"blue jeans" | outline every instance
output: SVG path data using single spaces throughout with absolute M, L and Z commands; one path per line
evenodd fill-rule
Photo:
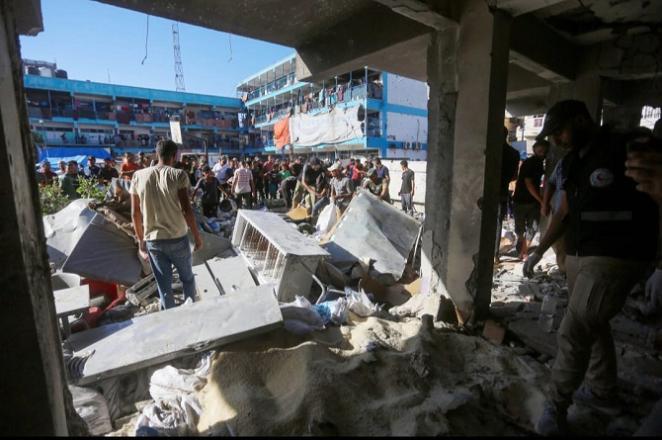
M 166 309 L 173 308 L 175 304 L 172 292 L 173 265 L 177 270 L 183 286 L 185 297 L 194 300 L 196 292 L 194 277 L 192 269 L 192 255 L 189 243 L 188 236 L 175 239 L 155 240 L 145 242 L 149 254 L 150 264 L 155 277 L 161 301 L 162 308 Z
M 312 217 L 316 217 L 327 205 L 329 205 L 330 201 L 329 197 L 322 197 L 315 203 L 312 209 L 311 213 Z
M 413 201 L 412 194 L 410 193 L 405 193 L 401 194 L 401 200 L 402 210 L 408 213 L 409 214 L 413 213 Z

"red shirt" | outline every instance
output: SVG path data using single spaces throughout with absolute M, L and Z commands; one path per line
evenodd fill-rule
M 123 163 L 121 166 L 121 173 L 135 171 L 141 169 L 142 167 L 135 163 Z M 134 174 L 124 174 L 123 177 L 126 180 L 131 180 L 133 175 Z

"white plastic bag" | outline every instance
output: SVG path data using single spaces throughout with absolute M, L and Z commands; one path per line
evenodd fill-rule
M 101 436 L 113 430 L 108 407 L 106 400 L 102 394 L 93 389 L 69 385 L 72 396 L 74 407 L 79 416 L 84 420 L 91 434 L 95 436 Z
M 337 325 L 341 325 L 347 322 L 349 307 L 348 301 L 344 298 L 340 298 L 334 301 L 329 301 L 323 302 L 314 306 L 315 310 L 319 313 L 325 323 L 325 324 L 332 323 Z
M 380 311 L 380 307 L 371 301 L 363 290 L 359 292 L 346 287 L 345 292 L 349 305 L 349 309 L 358 316 L 365 317 L 371 316 Z
M 145 407 L 136 425 L 136 430 L 142 427 L 151 427 L 164 434 L 181 436 L 196 433 L 196 425 L 202 410 L 199 402 L 196 396 L 196 392 L 203 388 L 206 384 L 211 365 L 212 354 L 208 353 L 200 361 L 194 370 L 177 369 L 171 366 L 167 366 L 156 371 L 151 375 L 149 392 L 155 402 Z

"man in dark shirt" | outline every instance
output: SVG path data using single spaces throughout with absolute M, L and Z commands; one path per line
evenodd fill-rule
M 67 196 L 69 200 L 74 200 L 80 198 L 80 196 L 77 191 L 79 184 L 79 180 L 80 174 L 78 168 L 78 163 L 73 160 L 67 163 L 67 173 L 64 175 L 59 177 L 60 187 L 63 193 Z
M 118 178 L 119 176 L 118 170 L 115 167 L 114 160 L 109 157 L 104 160 L 104 167 L 100 171 L 99 175 L 102 183 L 106 183 L 110 182 L 114 178 Z
M 57 174 L 52 171 L 50 163 L 47 159 L 42 162 L 41 170 L 37 173 L 38 182 L 40 186 L 48 186 L 53 184 L 58 178 Z
M 385 181 L 388 185 L 390 182 L 390 176 L 389 169 L 382 164 L 381 160 L 378 157 L 374 162 L 375 167 L 374 168 L 376 171 L 377 183 L 380 184 Z
M 205 166 L 202 171 L 204 175 L 197 183 L 192 194 L 191 199 L 194 200 L 198 191 L 202 191 L 202 198 L 201 202 L 204 216 L 209 217 L 216 217 L 221 193 L 221 184 L 215 176 L 215 174 L 209 166 Z
M 620 311 L 631 288 L 642 276 L 656 255 L 659 231 L 659 217 L 657 205 L 647 195 L 637 191 L 635 182 L 625 175 L 626 140 L 604 128 L 600 128 L 592 119 L 585 105 L 578 100 L 560 101 L 548 111 L 544 126 L 539 138 L 552 136 L 556 144 L 571 151 L 561 160 L 562 181 L 560 203 L 538 248 L 525 262 L 523 273 L 530 277 L 545 251 L 560 238 L 564 237 L 567 251 L 566 264 L 569 294 L 569 304 L 558 331 L 558 350 L 552 373 L 551 397 L 536 425 L 536 432 L 545 435 L 564 434 L 568 407 L 573 402 L 613 416 L 622 411 L 617 396 L 617 374 L 616 355 L 609 321 Z
M 513 198 L 514 204 L 515 226 L 515 232 L 517 236 L 517 247 L 520 259 L 525 259 L 528 254 L 529 243 L 533 238 L 537 232 L 540 219 L 540 212 L 543 201 L 540 191 L 541 180 L 544 173 L 544 160 L 549 148 L 549 143 L 544 140 L 538 140 L 533 147 L 534 155 L 523 162 L 520 169 L 515 191 Z
M 497 237 L 495 253 L 498 262 L 503 222 L 508 212 L 508 208 L 510 196 L 509 186 L 512 181 L 517 179 L 518 170 L 520 158 L 519 152 L 515 149 L 507 142 L 508 134 L 508 129 L 504 126 L 504 133 L 505 139 L 502 148 L 502 158 L 501 177 L 499 191 L 499 209 L 497 229 Z
M 92 179 L 90 178 L 94 178 L 99 179 L 100 175 L 101 169 L 100 167 L 96 165 L 96 158 L 93 156 L 89 156 L 88 159 L 88 167 L 86 177 Z
M 413 200 L 415 189 L 414 170 L 409 169 L 407 160 L 401 161 L 402 177 L 402 181 L 401 188 L 399 194 L 401 200 L 402 210 L 409 214 L 413 214 Z
M 321 195 L 317 190 L 316 186 L 318 186 L 318 178 L 326 173 L 319 158 L 313 157 L 303 167 L 300 177 L 294 192 L 292 204 L 295 209 L 305 198 L 311 210 L 316 201 Z

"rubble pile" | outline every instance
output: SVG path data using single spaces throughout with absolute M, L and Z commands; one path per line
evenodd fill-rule
M 161 311 L 155 279 L 139 256 L 126 206 L 75 202 L 57 215 L 45 218 L 53 268 L 74 267 L 76 274 L 57 272 L 54 276 L 56 307 L 63 326 L 65 362 L 77 409 L 95 435 L 519 435 L 531 433 L 545 401 L 552 362 L 556 352 L 556 333 L 569 298 L 565 278 L 555 265 L 551 251 L 541 261 L 538 275 L 531 280 L 521 277 L 522 264 L 505 257 L 495 270 L 491 318 L 484 322 L 471 322 L 461 328 L 439 322 L 443 299 L 422 290 L 418 271 L 422 222 L 362 191 L 343 213 L 316 227 L 284 215 L 282 206 L 254 211 L 220 210 L 217 219 L 195 215 L 203 231 L 204 248 L 192 255 L 197 301 L 185 303 L 181 285 L 175 273 L 174 286 L 177 308 Z M 649 328 L 626 313 L 613 322 L 628 413 L 608 421 L 573 405 L 569 413 L 573 433 L 632 434 L 662 390 L 662 364 Z M 95 253 L 92 272 L 75 249 L 86 249 L 89 232 L 102 235 L 117 252 Z M 502 242 L 503 256 L 514 246 L 514 239 L 508 232 Z M 128 279 L 127 265 L 138 274 Z
M 548 369 L 552 368 L 557 348 L 556 334 L 568 304 L 568 291 L 564 275 L 559 272 L 554 253 L 550 250 L 542 258 L 535 278 L 527 279 L 522 276 L 522 263 L 505 258 L 495 271 L 492 298 L 491 313 L 506 329 L 506 345 L 510 346 L 517 355 L 529 356 Z M 632 435 L 641 424 L 642 420 L 649 412 L 662 393 L 662 355 L 654 337 L 659 330 L 627 311 L 633 309 L 642 286 L 632 291 L 623 310 L 610 322 L 616 347 L 619 369 L 620 397 L 627 411 L 616 418 L 598 415 L 575 405 L 570 408 L 569 421 L 572 432 L 579 435 Z

